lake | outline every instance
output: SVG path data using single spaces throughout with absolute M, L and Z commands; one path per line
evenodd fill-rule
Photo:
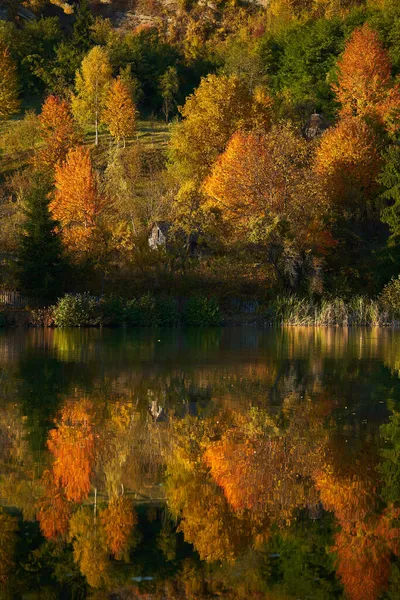
M 400 331 L 385 329 L 272 328 L 263 330 L 243 327 L 182 330 L 10 330 L 0 332 L 0 598 L 53 599 L 97 598 L 162 600 L 171 599 L 346 599 L 353 600 L 400 599 Z

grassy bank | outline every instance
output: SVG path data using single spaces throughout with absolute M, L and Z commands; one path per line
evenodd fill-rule
M 198 294 L 185 298 L 177 298 L 167 295 L 154 295 L 150 293 L 128 300 L 117 296 L 105 296 L 97 297 L 85 294 L 68 294 L 59 300 L 56 305 L 44 309 L 36 308 L 16 309 L 8 308 L 0 309 L 0 326 L 39 327 L 165 327 L 192 326 L 249 325 L 264 327 L 271 326 L 345 326 L 396 327 L 400 325 L 400 316 L 395 307 L 391 307 L 380 298 L 375 299 L 359 296 L 347 301 L 341 298 L 315 300 L 294 295 L 276 297 L 274 301 L 265 303 L 254 300 L 241 300 L 236 298 L 219 302 L 216 297 Z

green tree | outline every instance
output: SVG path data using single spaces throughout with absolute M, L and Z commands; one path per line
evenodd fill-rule
M 176 67 L 170 66 L 166 71 L 160 78 L 159 82 L 160 92 L 162 96 L 163 100 L 163 107 L 162 109 L 166 119 L 166 123 L 168 123 L 170 114 L 173 110 L 177 104 L 177 98 L 179 90 L 179 83 L 177 71 Z
M 65 263 L 63 258 L 61 241 L 56 232 L 57 222 L 52 219 L 49 209 L 49 186 L 43 176 L 37 175 L 30 193 L 25 200 L 25 214 L 26 218 L 20 238 L 18 258 L 19 262 L 19 281 L 21 290 L 31 298 L 47 304 L 55 300 L 61 291 L 63 276 L 65 272 Z
M 82 61 L 81 68 L 76 75 L 76 94 L 72 98 L 72 110 L 75 117 L 81 124 L 86 125 L 90 123 L 95 125 L 95 144 L 98 145 L 98 130 L 102 115 L 106 104 L 108 92 L 111 84 L 112 69 L 107 52 L 104 48 L 95 45 L 89 52 Z
M 383 186 L 384 190 L 382 198 L 389 203 L 382 211 L 381 220 L 389 225 L 391 235 L 390 240 L 391 244 L 398 243 L 400 236 L 400 147 L 393 145 L 388 148 L 384 155 L 384 165 L 378 179 L 379 183 Z
M 7 48 L 0 48 L 0 118 L 5 118 L 18 111 L 19 107 L 18 92 L 18 82 L 16 68 L 11 58 Z

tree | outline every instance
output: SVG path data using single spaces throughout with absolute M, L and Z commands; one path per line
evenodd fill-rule
M 60 417 L 56 422 L 56 428 L 50 431 L 47 446 L 54 457 L 53 468 L 54 480 L 57 488 L 63 486 L 66 500 L 80 502 L 88 497 L 90 489 L 90 479 L 94 454 L 94 440 L 93 425 L 91 415 L 91 405 L 87 400 L 68 402 L 62 410 Z
M 48 539 L 55 539 L 59 536 L 64 536 L 68 531 L 70 512 L 70 506 L 67 502 L 62 490 L 56 483 L 52 471 L 45 470 L 42 476 L 42 481 L 44 492 L 37 505 L 38 510 L 36 518 L 39 523 L 42 534 Z
M 65 162 L 56 165 L 55 174 L 55 192 L 50 207 L 53 217 L 59 221 L 64 243 L 70 251 L 81 252 L 88 252 L 91 247 L 97 226 L 104 207 L 103 201 L 99 192 L 95 174 L 91 162 L 89 151 L 82 147 L 69 150 Z
M 168 123 L 170 114 L 173 110 L 177 103 L 176 99 L 179 91 L 179 81 L 176 67 L 170 66 L 166 71 L 160 78 L 159 82 L 160 92 L 162 96 L 163 100 L 163 112 L 165 116 L 166 123 Z
M 62 290 L 66 264 L 63 257 L 61 240 L 56 230 L 58 223 L 52 216 L 50 211 L 48 194 L 50 189 L 48 183 L 42 176 L 38 175 L 29 194 L 25 200 L 25 220 L 19 242 L 18 256 L 19 264 L 19 280 L 21 289 L 30 298 L 46 303 L 50 303 L 56 299 Z
M 395 85 L 391 75 L 391 62 L 387 52 L 380 41 L 377 33 L 367 24 L 355 30 L 347 43 L 343 54 L 338 63 L 338 70 L 337 83 L 332 86 L 338 100 L 341 104 L 341 116 L 375 117 L 387 124 L 394 111 L 400 110 L 400 90 L 399 85 Z
M 16 67 L 11 57 L 7 48 L 0 46 L 0 118 L 7 118 L 12 114 L 18 112 L 20 104 L 18 97 L 18 83 Z
M 74 561 L 79 565 L 82 575 L 86 577 L 89 586 L 96 588 L 104 586 L 109 583 L 110 573 L 109 574 L 110 566 L 107 551 L 107 546 L 105 534 L 103 528 L 97 525 L 95 517 L 90 507 L 82 506 L 72 515 L 70 522 L 69 539 L 73 545 Z
M 40 166 L 52 169 L 56 163 L 64 160 L 69 149 L 77 143 L 78 139 L 74 122 L 67 101 L 51 95 L 44 102 L 41 113 L 39 117 L 40 128 L 43 145 L 36 153 L 36 163 Z
M 380 140 L 372 128 L 364 121 L 356 117 L 348 117 L 339 121 L 336 126 L 326 131 L 316 152 L 315 165 L 315 170 L 322 178 L 327 193 L 337 209 L 344 210 L 349 214 L 365 214 L 369 207 L 368 201 L 372 201 L 378 189 L 377 180 L 381 164 L 380 151 Z
M 107 507 L 100 514 L 100 519 L 106 536 L 108 549 L 114 555 L 116 559 L 122 559 L 124 554 L 129 548 L 129 541 L 134 526 L 138 521 L 137 515 L 130 500 L 122 495 L 120 497 L 111 499 Z
M 223 226 L 229 225 L 234 238 L 241 242 L 261 244 L 282 283 L 293 288 L 309 278 L 314 279 L 320 270 L 318 256 L 322 257 L 332 242 L 325 223 L 328 211 L 328 205 L 320 185 L 311 168 L 312 153 L 306 141 L 297 137 L 292 127 L 276 126 L 267 134 L 237 132 L 231 138 L 224 153 L 216 161 L 204 185 L 204 190 L 209 199 L 205 206 L 213 210 L 217 210 Z M 313 284 L 317 284 L 318 275 Z
M 384 190 L 382 197 L 388 204 L 382 211 L 382 221 L 389 225 L 391 236 L 390 243 L 398 243 L 400 239 L 400 150 L 399 146 L 395 145 L 389 147 L 383 156 L 384 163 L 378 179 Z
M 72 98 L 72 110 L 76 119 L 83 124 L 94 124 L 95 130 L 95 144 L 98 145 L 98 130 L 102 117 L 111 83 L 112 70 L 106 49 L 99 46 L 94 46 L 82 60 L 81 68 L 76 74 L 76 82 L 75 80 L 76 94 Z
M 126 137 L 134 135 L 136 127 L 136 110 L 132 100 L 130 92 L 128 88 L 118 76 L 112 83 L 108 93 L 102 118 L 103 122 L 107 125 L 111 134 L 116 140 L 118 145 L 122 139 L 124 149 L 126 144 Z
M 245 82 L 235 76 L 223 76 L 209 75 L 207 78 L 203 78 L 199 86 L 193 94 L 187 98 L 184 106 L 180 110 L 184 120 L 173 129 L 170 145 L 170 159 L 172 171 L 177 175 L 181 183 L 188 179 L 203 179 L 208 173 L 217 156 L 224 151 L 226 145 L 234 132 L 240 129 L 252 129 L 254 124 L 252 120 L 252 110 L 254 99 Z M 271 116 L 271 104 L 264 104 L 259 106 L 258 118 L 264 117 L 265 129 L 269 127 Z

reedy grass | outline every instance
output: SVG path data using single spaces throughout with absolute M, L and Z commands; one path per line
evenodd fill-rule
M 338 297 L 337 298 L 323 299 L 319 301 L 294 295 L 289 295 L 285 297 L 279 295 L 275 300 L 273 311 L 273 322 L 280 325 L 301 326 L 392 326 L 400 324 L 395 318 L 379 301 L 363 296 L 357 296 L 348 301 Z

